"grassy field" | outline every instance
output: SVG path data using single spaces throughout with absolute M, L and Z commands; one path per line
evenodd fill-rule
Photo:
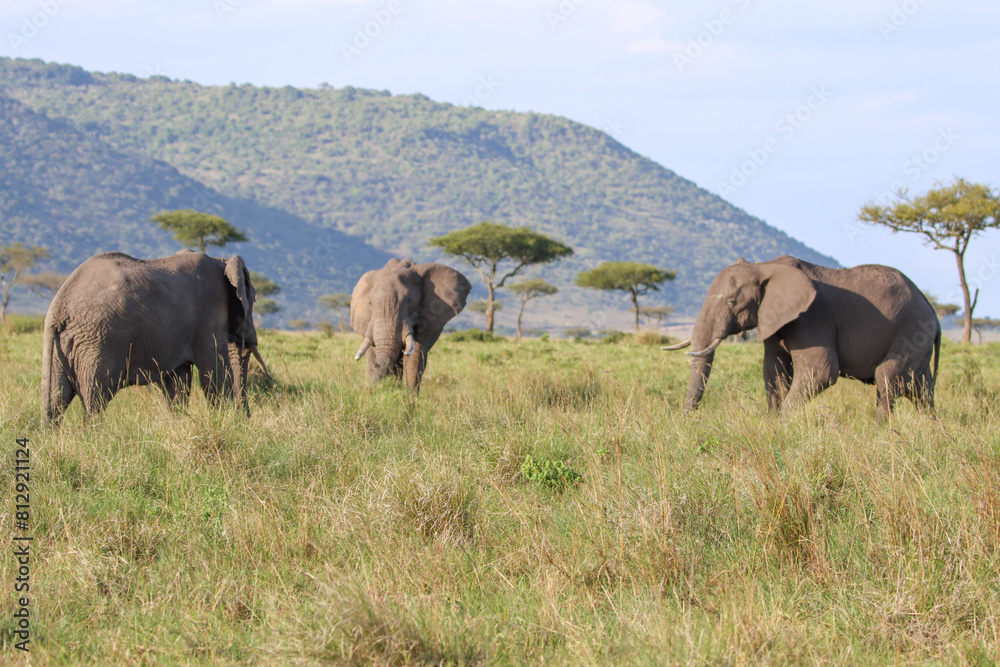
M 155 388 L 131 389 L 119 395 L 103 418 L 86 424 L 75 402 L 61 430 L 38 429 L 41 336 L 34 332 L 0 336 L 0 414 L 7 494 L 0 520 L 4 535 L 14 535 L 14 438 L 31 438 L 31 663 L 38 664 L 326 663 L 403 665 L 548 664 L 994 664 L 1000 655 L 1000 346 L 944 345 L 934 421 L 902 402 L 891 424 L 874 423 L 874 388 L 845 380 L 789 419 L 770 417 L 762 407 L 761 348 L 753 343 L 721 347 L 702 408 L 689 417 L 679 411 L 687 380 L 687 356 L 633 343 L 567 342 L 438 343 L 418 397 L 390 383 L 365 387 L 362 364 L 351 361 L 358 338 L 312 334 L 263 334 L 261 349 L 279 382 L 253 386 L 251 421 L 231 411 L 210 411 L 197 391 L 187 412 L 169 413 Z M 11 555 L 0 559 L 0 608 L 14 610 L 16 563 Z M 12 615 L 3 612 L 0 663 L 26 659 L 11 644 Z

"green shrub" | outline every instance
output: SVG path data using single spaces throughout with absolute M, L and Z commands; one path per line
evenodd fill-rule
M 485 332 L 477 329 L 469 329 L 467 330 L 454 332 L 448 336 L 448 341 L 459 342 L 505 342 L 507 338 L 490 333 Z
M 560 491 L 577 483 L 582 479 L 582 475 L 568 466 L 562 460 L 546 459 L 537 459 L 530 454 L 525 456 L 521 466 L 521 474 L 528 480 L 539 484 L 547 488 Z
M 603 338 L 601 342 L 608 344 L 615 344 L 621 342 L 630 342 L 634 335 L 625 332 L 617 331 L 611 333 Z

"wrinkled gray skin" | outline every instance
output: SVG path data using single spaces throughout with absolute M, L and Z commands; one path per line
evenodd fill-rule
M 880 265 L 866 265 L 848 269 L 832 269 L 814 265 L 787 255 L 765 263 L 751 263 L 741 260 L 721 271 L 710 286 L 690 340 L 667 350 L 690 346 L 693 354 L 685 410 L 697 409 L 711 370 L 715 348 L 726 337 L 757 327 L 765 350 L 763 374 L 769 409 L 785 412 L 802 404 L 836 382 L 839 377 L 851 377 L 877 386 L 877 417 L 884 418 L 891 412 L 894 400 L 903 395 L 931 413 L 941 334 L 938 316 L 918 288 L 898 270 Z
M 389 374 L 402 378 L 405 386 L 418 391 L 426 363 L 427 354 L 439 337 L 446 323 L 464 309 L 471 286 L 465 276 L 450 267 L 434 263 L 416 265 L 411 259 L 392 259 L 381 269 L 365 273 L 354 288 L 351 301 L 351 324 L 354 331 L 365 338 L 354 359 L 366 356 L 368 381 L 376 382 Z
M 227 261 L 186 250 L 169 257 L 142 261 L 118 252 L 100 254 L 85 261 L 67 278 L 52 301 L 45 320 L 41 390 L 43 420 L 58 422 L 75 395 L 79 396 L 88 417 L 101 412 L 118 390 L 129 385 L 159 384 L 170 405 L 186 405 L 192 381 L 192 365 L 197 367 L 203 391 L 214 406 L 224 399 L 234 400 L 250 415 L 245 393 L 248 364 L 251 353 L 260 361 L 251 310 L 256 294 L 241 256 L 234 256 Z

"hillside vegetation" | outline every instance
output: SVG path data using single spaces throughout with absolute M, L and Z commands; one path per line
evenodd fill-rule
M 58 256 L 65 268 L 119 238 L 119 249 L 140 254 L 176 248 L 144 221 L 161 207 L 208 208 L 250 231 L 264 272 L 286 277 L 314 255 L 320 238 L 331 268 L 319 276 L 320 292 L 349 291 L 357 277 L 356 264 L 374 262 L 377 252 L 429 261 L 441 258 L 426 245 L 429 238 L 487 219 L 514 225 L 527 225 L 575 247 L 575 258 L 535 272 L 561 288 L 548 309 L 549 324 L 561 324 L 568 309 L 585 319 L 594 299 L 571 285 L 576 273 L 609 259 L 649 262 L 678 272 L 678 279 L 664 290 L 661 301 L 689 313 L 696 310 L 713 275 L 738 257 L 761 261 L 786 253 L 831 266 L 834 262 L 663 167 L 631 151 L 603 132 L 560 117 L 530 113 L 501 112 L 436 103 L 421 95 L 394 96 L 383 90 L 262 88 L 249 85 L 207 86 L 155 77 L 91 73 L 75 67 L 0 58 L 0 93 L 17 101 L 4 103 L 5 123 L 42 124 L 53 139 L 26 146 L 15 130 L 0 134 L 1 153 L 31 151 L 30 161 L 4 164 L 17 178 L 0 184 L 0 223 L 4 234 L 34 234 L 38 243 L 69 229 Z M 302 315 L 315 306 L 314 296 L 286 289 L 287 316 Z M 66 177 L 32 171 L 37 164 L 60 166 Z M 621 300 L 605 299 L 601 306 L 625 311 Z
M 390 382 L 367 388 L 362 365 L 351 360 L 358 336 L 266 335 L 260 341 L 278 384 L 252 386 L 252 418 L 208 410 L 199 391 L 186 413 L 169 413 L 155 387 L 122 391 L 102 418 L 85 424 L 77 402 L 60 430 L 38 430 L 39 333 L 0 337 L 0 438 L 12 448 L 15 437 L 31 438 L 32 664 L 283 664 L 479 665 L 830 664 L 990 664 L 1000 659 L 1000 422 L 1000 346 L 944 346 L 934 422 L 903 400 L 891 424 L 874 423 L 874 388 L 845 379 L 788 419 L 765 413 L 758 344 L 723 345 L 701 410 L 688 417 L 679 412 L 687 377 L 686 357 L 635 344 L 531 342 L 457 343 L 445 337 L 434 349 L 419 397 Z M 17 562 L 0 558 L 0 581 L 13 582 Z M 1 607 L 15 609 L 13 585 L 0 587 Z M 14 534 L 12 511 L 0 514 L 4 535 Z M 13 624 L 9 614 L 0 620 L 0 642 Z

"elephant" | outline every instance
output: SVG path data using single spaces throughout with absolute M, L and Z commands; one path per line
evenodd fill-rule
M 441 334 L 445 324 L 464 309 L 471 285 L 465 276 L 452 268 L 437 263 L 415 264 L 412 259 L 394 259 L 389 260 L 383 268 L 366 272 L 359 280 L 352 293 L 350 309 L 350 323 L 355 332 L 363 336 L 363 341 L 354 358 L 367 357 L 367 375 L 369 382 L 377 382 L 391 373 L 397 377 L 402 377 L 404 386 L 419 391 L 428 353 Z
M 44 321 L 41 390 L 43 422 L 59 422 L 74 396 L 79 396 L 88 418 L 101 412 L 121 388 L 133 385 L 159 384 L 169 406 L 187 405 L 192 379 L 192 364 L 198 368 L 200 383 L 211 404 L 219 405 L 223 398 L 231 399 L 250 416 L 245 387 L 250 354 L 270 376 L 258 350 L 252 310 L 256 292 L 242 258 L 236 255 L 227 260 L 210 257 L 200 252 L 183 250 L 172 256 L 144 261 L 119 252 L 102 253 L 86 260 L 67 278 L 54 297 Z
M 725 338 L 757 327 L 759 340 L 764 344 L 763 380 L 769 409 L 783 414 L 805 403 L 844 376 L 876 385 L 876 415 L 881 421 L 891 413 L 895 398 L 905 396 L 932 415 L 941 337 L 939 318 L 923 293 L 900 271 L 883 265 L 866 265 L 843 269 L 826 268 L 786 255 L 767 262 L 751 263 L 741 259 L 721 271 L 711 283 L 689 340 L 663 349 L 693 348 L 685 411 L 697 409 L 710 374 L 716 349 Z

